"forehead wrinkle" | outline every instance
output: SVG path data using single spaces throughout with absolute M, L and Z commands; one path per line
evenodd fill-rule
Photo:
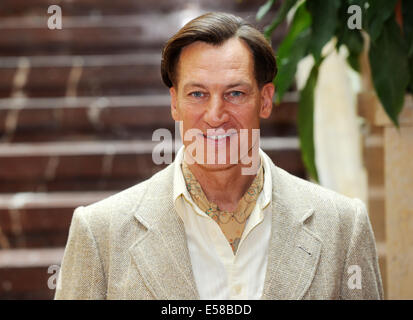
M 219 64 L 213 64 L 208 66 L 196 65 L 196 66 L 188 64 L 183 68 L 181 70 L 182 77 L 181 78 L 183 88 L 196 85 L 200 87 L 218 86 L 229 87 L 233 87 L 237 85 L 246 85 L 250 86 L 253 85 L 254 75 L 245 65 L 240 65 L 237 63 L 230 65 L 222 66 Z
M 205 60 L 207 61 L 197 60 L 190 64 L 189 63 L 185 63 L 180 66 L 181 71 L 193 73 L 200 72 L 214 72 L 226 70 L 230 71 L 232 70 L 236 72 L 248 71 L 248 63 L 243 63 L 243 61 L 234 61 L 234 59 L 222 60 L 215 60 L 213 64 L 207 60 L 211 60 L 210 58 Z

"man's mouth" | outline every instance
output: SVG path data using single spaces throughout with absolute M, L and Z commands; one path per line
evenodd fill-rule
M 220 135 L 206 135 L 204 134 L 203 136 L 208 139 L 214 140 L 218 140 L 225 139 L 232 136 L 233 135 L 237 133 L 235 132 L 233 133 L 226 134 Z
M 233 132 L 232 132 L 224 134 L 203 134 L 204 138 L 215 141 L 225 140 L 226 138 L 230 138 L 232 136 L 237 134 L 237 132 L 235 131 Z

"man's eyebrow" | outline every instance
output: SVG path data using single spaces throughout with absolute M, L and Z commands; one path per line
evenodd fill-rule
M 251 83 L 250 83 L 246 81 L 239 81 L 241 82 L 237 82 L 230 84 L 227 85 L 226 88 L 229 89 L 234 87 L 245 86 L 251 87 Z M 186 84 L 185 83 L 184 88 L 183 86 L 184 90 L 191 87 L 206 88 L 206 86 L 200 83 L 194 82 L 190 82 Z
M 206 88 L 205 86 L 199 83 L 194 82 L 190 82 L 186 84 L 185 84 L 183 88 L 184 90 L 190 87 L 193 87 Z
M 239 82 L 235 82 L 237 83 L 230 84 L 225 87 L 230 88 L 241 86 L 246 86 L 251 87 L 251 83 L 245 81 L 241 81 Z

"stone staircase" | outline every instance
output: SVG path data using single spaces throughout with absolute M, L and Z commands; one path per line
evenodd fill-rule
M 125 0 L 117 2 L 106 0 L 31 0 L 1 0 L 0 6 L 0 299 L 52 299 L 55 290 L 49 288 L 53 274 L 51 267 L 60 265 L 73 211 L 77 206 L 90 204 L 146 179 L 166 166 L 153 164 L 151 152 L 156 143 L 151 139 L 153 131 L 159 128 L 166 128 L 174 132 L 175 125 L 170 115 L 168 91 L 160 80 L 160 54 L 163 43 L 186 22 L 205 11 L 226 11 L 240 15 L 255 23 L 255 12 L 264 1 L 254 0 L 233 1 L 199 0 L 189 5 L 183 0 L 149 2 L 145 0 Z M 277 107 L 271 118 L 265 121 L 262 128 L 262 147 L 279 166 L 300 177 L 306 177 L 300 157 L 295 122 L 297 107 L 297 96 L 291 92 L 284 103 Z M 53 4 L 61 5 L 63 15 L 63 30 L 49 30 L 47 26 L 47 7 Z M 273 37 L 273 47 L 277 46 L 285 31 L 281 30 Z M 260 28 L 269 20 L 259 23 Z

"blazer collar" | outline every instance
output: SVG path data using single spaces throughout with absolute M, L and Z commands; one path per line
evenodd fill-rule
M 268 262 L 262 299 L 268 299 L 272 300 L 279 299 L 283 300 L 296 299 L 302 299 L 309 287 L 314 277 L 317 267 L 321 251 L 322 243 L 319 237 L 307 227 L 307 223 L 311 220 L 314 210 L 310 204 L 306 204 L 301 201 L 302 197 L 302 193 L 297 189 L 298 184 L 293 183 L 292 179 L 297 179 L 272 164 L 273 191 L 272 204 L 272 224 L 271 235 L 268 253 Z
M 135 212 L 135 217 L 147 228 L 147 232 L 132 245 L 129 250 L 147 287 L 157 299 L 170 299 L 175 300 L 200 299 L 197 291 L 191 264 L 184 226 L 182 221 L 175 210 L 172 199 L 173 164 L 155 175 L 149 182 L 147 190 L 139 206 Z

